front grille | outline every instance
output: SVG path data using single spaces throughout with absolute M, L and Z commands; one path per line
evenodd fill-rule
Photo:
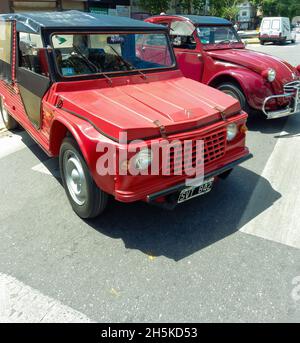
M 196 167 L 196 163 L 197 161 L 198 165 L 203 161 L 203 155 L 204 157 L 204 167 L 217 160 L 223 157 L 225 153 L 226 145 L 226 130 L 222 129 L 206 135 L 190 138 L 187 139 L 192 141 L 191 148 L 192 152 L 189 150 L 185 150 L 184 147 L 183 140 L 182 143 L 180 152 L 178 155 L 179 150 L 173 149 L 170 152 L 170 157 L 169 161 L 170 165 L 170 175 L 186 174 L 190 170 Z M 196 162 L 196 142 L 198 140 L 204 140 L 204 152 Z M 184 150 L 193 157 L 189 158 L 185 167 L 183 158 L 182 164 L 178 159 L 181 160 L 181 155 L 184 156 Z
M 284 93 L 287 94 L 294 95 L 298 92 L 300 91 L 300 81 L 292 81 L 294 82 L 290 82 L 284 85 Z

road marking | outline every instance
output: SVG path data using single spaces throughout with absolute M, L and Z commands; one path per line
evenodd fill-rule
M 21 150 L 27 146 L 22 142 L 22 137 L 23 136 L 11 134 L 13 133 L 4 132 L 0 137 L 0 159 L 18 151 Z
M 283 132 L 278 136 L 278 140 L 261 176 L 262 177 L 257 184 L 242 218 L 241 223 L 247 222 L 247 218 L 254 218 L 242 227 L 240 231 L 297 248 L 300 248 L 300 170 L 300 157 L 299 153 L 300 141 L 300 114 L 289 118 L 289 119 Z M 280 198 L 262 213 L 255 217 L 255 212 L 260 203 L 269 196 L 265 192 L 265 178 L 276 192 L 280 193 Z M 289 132 L 294 132 L 294 134 L 289 134 Z
M 60 323 L 65 322 L 69 323 L 86 322 L 92 322 L 87 316 L 63 304 L 59 301 L 44 295 L 38 291 L 28 286 L 9 275 L 0 273 L 0 323 L 34 323 L 41 322 L 47 323 L 51 322 Z
M 48 175 L 58 178 L 60 177 L 59 167 L 57 158 L 52 158 L 43 162 L 36 165 L 37 166 L 32 167 L 32 170 Z

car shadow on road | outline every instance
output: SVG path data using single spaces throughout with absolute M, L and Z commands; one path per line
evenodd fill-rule
M 193 199 L 176 207 L 173 212 L 141 202 L 125 204 L 110 199 L 108 208 L 100 217 L 92 220 L 84 220 L 88 225 L 102 234 L 115 239 L 122 239 L 127 249 L 135 249 L 152 256 L 163 256 L 178 261 L 227 237 L 236 232 L 244 225 L 273 205 L 282 195 L 275 191 L 267 180 L 243 166 L 238 166 L 226 180 L 218 180 L 215 184 L 213 190 L 204 196 Z M 58 171 L 58 159 L 49 159 L 39 146 L 33 142 L 26 132 L 19 131 L 23 141 L 62 186 Z M 247 210 L 247 206 L 254 190 L 258 185 L 266 196 L 255 202 L 255 207 Z
M 114 239 L 122 239 L 127 249 L 136 249 L 151 256 L 163 256 L 176 261 L 180 260 L 223 239 L 239 230 L 240 226 L 251 220 L 271 206 L 282 196 L 273 189 L 267 180 L 243 167 L 237 167 L 227 180 L 221 180 L 216 183 L 212 192 L 204 196 L 189 201 L 170 211 L 151 206 L 142 202 L 130 204 L 124 204 L 116 202 L 111 202 L 110 207 L 100 218 L 85 221 L 97 231 Z M 250 209 L 250 216 L 244 213 L 254 189 L 258 182 L 267 196 L 256 202 L 255 208 Z M 240 222 L 243 217 L 243 223 Z
M 259 112 L 252 112 L 249 116 L 247 121 L 247 125 L 250 131 L 259 132 L 265 134 L 269 134 L 273 135 L 274 133 L 274 138 L 283 138 L 288 136 L 291 137 L 295 136 L 300 135 L 300 113 L 287 117 L 280 118 L 276 119 L 268 120 L 263 113 Z M 284 130 L 287 133 L 282 134 L 280 133 Z

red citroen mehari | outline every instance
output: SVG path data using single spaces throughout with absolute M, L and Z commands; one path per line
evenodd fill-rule
M 244 45 L 230 21 L 217 17 L 188 15 L 184 16 L 170 15 L 162 15 L 146 19 L 146 21 L 167 26 L 169 31 L 179 66 L 185 76 L 216 88 L 234 97 L 239 100 L 243 109 L 248 113 L 253 109 L 261 111 L 270 119 L 291 115 L 300 111 L 300 65 L 296 68 L 281 59 L 265 54 L 246 49 Z
M 216 177 L 226 177 L 235 166 L 251 157 L 245 145 L 246 120 L 247 114 L 241 110 L 238 101 L 214 89 L 184 77 L 178 68 L 166 27 L 129 19 L 74 11 L 67 12 L 0 15 L 0 58 L 1 78 L 0 83 L 1 113 L 7 129 L 13 129 L 20 123 L 50 157 L 59 156 L 61 177 L 69 200 L 75 212 L 84 219 L 98 216 L 104 210 L 109 195 L 122 202 L 131 202 L 140 200 L 162 205 L 173 205 L 210 191 Z M 169 173 L 163 173 L 161 166 L 152 174 L 152 166 L 161 160 L 161 149 L 151 150 L 155 143 L 163 142 L 165 146 L 175 140 L 180 149 L 171 149 L 168 155 Z M 198 160 L 198 141 L 202 142 L 201 159 L 203 170 L 203 183 L 196 185 L 187 185 L 186 179 L 191 177 L 190 169 L 194 173 Z M 178 155 L 190 155 L 190 165 L 178 164 Z M 187 149 L 179 145 L 186 141 L 191 142 Z M 147 41 L 147 49 L 140 44 Z

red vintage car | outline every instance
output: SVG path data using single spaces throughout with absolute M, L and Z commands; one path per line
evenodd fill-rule
M 296 68 L 284 61 L 272 56 L 246 49 L 231 22 L 217 17 L 188 15 L 184 16 L 170 15 L 162 15 L 146 19 L 147 22 L 161 24 L 168 27 L 179 66 L 185 76 L 216 88 L 238 99 L 245 111 L 249 112 L 253 109 L 261 111 L 270 119 L 291 115 L 300 111 L 300 65 Z
M 145 201 L 150 203 L 171 206 L 210 191 L 217 176 L 226 177 L 235 166 L 251 157 L 245 145 L 246 120 L 247 114 L 242 111 L 238 101 L 214 89 L 184 77 L 178 68 L 166 27 L 135 20 L 73 11 L 61 12 L 1 15 L 0 28 L 0 106 L 3 119 L 8 129 L 15 129 L 20 123 L 50 157 L 58 156 L 62 180 L 69 200 L 75 212 L 84 219 L 98 216 L 105 208 L 109 195 L 122 202 Z M 202 164 L 203 179 L 200 184 L 187 185 L 187 180 L 199 175 L 195 167 Z M 170 148 L 165 171 L 160 164 L 164 147 Z M 147 42 L 147 48 L 141 47 L 141 42 Z M 176 149 L 168 146 L 176 142 Z M 184 156 L 184 165 L 180 162 Z

